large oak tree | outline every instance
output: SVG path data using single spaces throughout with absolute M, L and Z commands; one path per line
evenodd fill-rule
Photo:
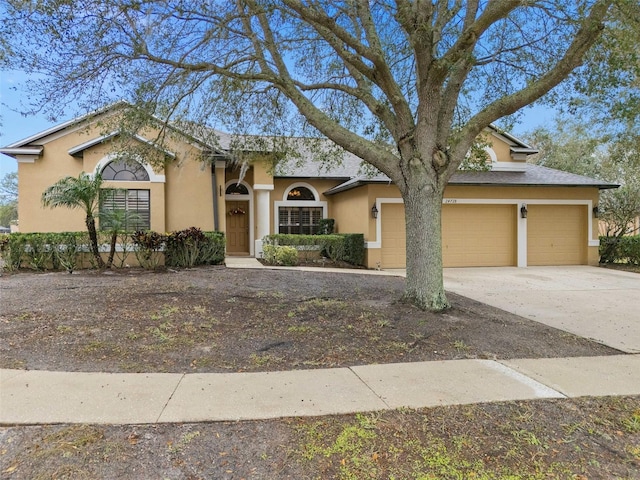
M 0 34 L 5 40 L 4 65 L 38 74 L 31 89 L 38 93 L 32 108 L 47 106 L 54 115 L 70 99 L 92 108 L 122 96 L 163 118 L 182 118 L 224 127 L 234 133 L 291 134 L 307 126 L 385 173 L 400 189 L 406 210 L 407 262 L 406 299 L 423 308 L 439 310 L 449 306 L 443 288 L 441 244 L 441 207 L 444 188 L 486 126 L 543 97 L 576 70 L 605 27 L 614 0 L 196 0 L 38 0 L 8 0 Z

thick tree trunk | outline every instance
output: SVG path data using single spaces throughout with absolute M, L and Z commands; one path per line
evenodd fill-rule
M 417 185 L 408 186 L 404 194 L 406 229 L 406 254 L 407 276 L 404 296 L 404 300 L 426 310 L 437 311 L 442 311 L 450 306 L 445 294 L 443 280 L 441 211 L 442 207 L 443 189 L 427 184 Z
M 103 269 L 105 266 L 104 262 L 101 257 L 98 246 L 97 233 L 95 224 L 95 220 L 93 216 L 87 215 L 85 221 L 87 229 L 89 234 L 92 252 L 96 262 L 98 268 Z

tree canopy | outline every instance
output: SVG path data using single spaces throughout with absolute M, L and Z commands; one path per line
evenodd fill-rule
M 0 181 L 0 226 L 7 227 L 15 220 L 18 218 L 17 211 L 18 185 L 16 172 L 12 172 L 5 175 Z
M 207 0 L 42 0 L 36 1 L 6 0 L 6 16 L 0 24 L 0 35 L 7 43 L 1 64 L 37 75 L 29 88 L 35 93 L 30 108 L 58 113 L 70 98 L 89 110 L 123 97 L 163 118 L 183 119 L 219 127 L 234 133 L 257 133 L 280 137 L 301 132 L 323 135 L 385 173 L 399 189 L 404 200 L 407 231 L 407 278 L 405 298 L 424 308 L 441 309 L 448 305 L 443 289 L 441 245 L 441 203 L 445 185 L 463 161 L 478 135 L 490 124 L 543 97 L 578 68 L 607 25 L 614 0 L 435 0 L 344 0 L 340 1 L 266 0 L 211 1 Z
M 574 76 L 574 81 L 568 84 L 570 91 L 565 90 L 570 101 L 565 102 L 565 110 L 578 115 L 586 123 L 598 126 L 608 132 L 638 131 L 640 127 L 640 49 L 640 3 L 636 1 L 617 1 L 607 21 L 607 27 L 593 48 L 588 52 L 581 74 Z
M 538 128 L 526 136 L 529 141 L 539 146 L 540 152 L 530 158 L 531 162 L 565 171 L 597 178 L 620 185 L 619 189 L 606 190 L 601 193 L 598 207 L 601 235 L 618 238 L 626 235 L 638 233 L 637 219 L 640 215 L 640 134 L 629 128 L 617 133 L 603 135 L 591 125 L 585 126 L 581 119 L 558 117 L 554 127 Z M 609 239 L 601 250 L 601 262 L 613 261 L 616 242 Z

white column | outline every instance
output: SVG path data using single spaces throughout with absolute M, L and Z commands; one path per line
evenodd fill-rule
M 253 186 L 256 204 L 256 230 L 255 247 L 254 251 L 256 257 L 262 257 L 263 252 L 262 247 L 262 241 L 263 237 L 270 234 L 270 202 L 270 191 L 274 189 L 273 185 L 263 184 L 265 185 L 257 184 Z
M 517 266 L 522 268 L 527 267 L 527 218 L 522 218 L 521 211 L 521 206 L 526 202 L 521 202 L 517 204 L 516 212 L 517 216 Z

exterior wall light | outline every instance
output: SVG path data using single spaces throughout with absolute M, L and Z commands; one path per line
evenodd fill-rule
M 376 219 L 378 216 L 378 210 L 376 206 L 376 204 L 374 204 L 371 210 L 372 218 Z
M 521 218 L 526 219 L 528 214 L 527 205 L 523 203 L 520 209 Z
M 593 210 L 593 215 L 595 218 L 599 218 L 599 208 L 597 205 L 593 207 L 592 212 Z

